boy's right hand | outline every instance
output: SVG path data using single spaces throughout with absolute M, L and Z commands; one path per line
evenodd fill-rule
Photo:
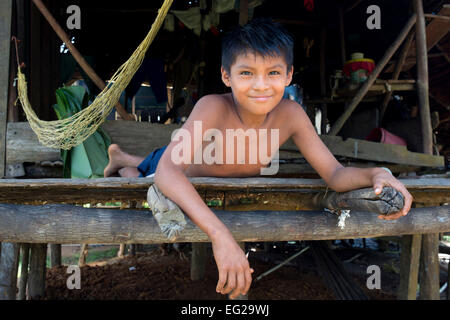
M 218 293 L 225 294 L 229 294 L 230 299 L 234 299 L 240 295 L 246 295 L 249 289 L 252 281 L 252 277 L 251 274 L 255 271 L 250 266 L 247 258 L 242 250 L 231 235 L 212 241 L 212 247 L 219 274 L 219 278 L 216 290 Z

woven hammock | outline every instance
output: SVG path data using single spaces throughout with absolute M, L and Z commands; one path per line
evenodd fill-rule
M 105 88 L 88 107 L 68 118 L 54 121 L 44 121 L 39 119 L 30 104 L 27 92 L 27 83 L 24 75 L 19 66 L 18 71 L 18 95 L 22 106 L 32 129 L 36 134 L 40 142 L 44 145 L 48 147 L 68 150 L 80 144 L 93 134 L 104 121 L 119 100 L 123 91 L 128 85 L 136 72 L 140 67 L 147 51 L 159 30 L 173 1 L 174 0 L 165 0 L 149 32 L 146 37 L 131 56 L 116 72 L 111 79 L 111 84 L 106 86 Z

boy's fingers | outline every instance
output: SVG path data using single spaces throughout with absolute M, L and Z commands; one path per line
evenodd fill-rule
M 246 295 L 249 290 L 250 287 L 252 282 L 252 278 L 251 274 L 253 271 L 253 269 L 249 268 L 251 269 L 247 269 L 245 273 L 245 277 L 246 283 L 243 294 Z
M 230 296 L 231 299 L 233 299 L 240 295 L 244 293 L 245 283 L 245 278 L 243 273 L 241 272 L 240 271 L 237 275 L 237 281 L 235 289 L 232 292 Z
M 222 294 L 227 294 L 231 292 L 236 286 L 236 274 L 233 272 L 228 272 L 227 281 L 227 283 L 224 289 L 223 291 L 222 289 Z
M 373 188 L 375 193 L 376 195 L 377 193 L 377 195 L 381 193 L 383 188 L 383 184 L 379 183 L 376 183 Z
M 219 271 L 219 278 L 216 289 L 216 292 L 221 293 L 223 291 L 227 278 L 227 272 L 223 271 Z

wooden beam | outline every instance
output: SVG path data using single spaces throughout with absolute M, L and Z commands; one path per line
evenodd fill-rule
M 9 84 L 10 51 L 11 37 L 12 5 L 12 0 L 5 0 L 0 2 L 0 178 L 5 177 L 5 168 L 6 136 L 7 116 L 8 106 Z
M 97 203 L 115 201 L 145 200 L 148 189 L 153 183 L 153 178 L 142 178 L 138 179 L 126 178 L 103 178 L 99 179 L 0 179 L 0 203 L 31 204 L 64 203 Z M 286 197 L 297 199 L 297 206 L 303 199 L 310 199 L 315 193 L 326 190 L 326 183 L 321 179 L 273 178 L 210 178 L 204 177 L 189 179 L 199 193 L 206 191 L 219 193 L 242 194 L 249 194 L 258 193 L 270 195 L 286 193 Z M 443 178 L 435 178 L 431 179 L 400 179 L 414 197 L 421 197 L 421 202 L 427 202 L 437 199 L 433 202 L 450 202 L 450 180 Z
M 444 166 L 444 158 L 440 156 L 427 155 L 420 153 L 409 152 L 406 147 L 402 146 L 385 144 L 355 139 L 348 139 L 344 141 L 342 137 L 325 135 L 321 135 L 320 138 L 335 156 L 342 156 L 356 159 L 395 163 L 406 165 L 440 167 Z M 107 121 L 101 126 L 109 135 L 113 143 L 118 143 L 124 152 L 144 157 L 157 148 L 169 144 L 172 132 L 180 125 L 163 125 L 139 122 Z M 61 161 L 59 149 L 53 149 L 41 145 L 27 122 L 8 123 L 7 138 L 7 164 L 12 165 L 28 162 Z M 303 158 L 294 142 L 290 139 L 280 147 L 280 159 Z
M 450 22 L 450 18 L 449 16 L 445 16 L 432 14 L 424 14 L 425 19 L 426 18 L 435 19 L 443 20 L 449 22 Z
M 171 242 L 164 236 L 152 214 L 146 210 L 135 210 L 127 209 L 121 210 L 90 208 L 68 205 L 55 205 L 33 206 L 2 204 L 0 208 L 0 241 L 26 243 L 84 243 L 91 244 L 95 243 L 112 244 L 122 243 L 129 244 L 136 243 L 147 244 Z M 413 208 L 407 216 L 391 221 L 384 221 L 371 212 L 351 212 L 351 216 L 345 221 L 345 229 L 338 228 L 336 215 L 322 211 L 259 211 L 249 212 L 212 210 L 229 229 L 237 242 L 276 241 L 318 240 L 364 238 L 410 234 L 450 232 L 450 216 L 447 207 Z M 179 237 L 172 242 L 209 242 L 208 236 L 187 218 L 187 225 Z
M 354 110 L 356 108 L 375 81 L 376 79 L 389 61 L 400 45 L 401 45 L 413 26 L 416 22 L 416 15 L 414 14 L 407 22 L 394 42 L 387 50 L 382 58 L 377 64 L 375 68 L 364 83 L 361 88 L 353 99 L 348 107 L 335 123 L 332 128 L 329 134 L 332 135 L 336 135 L 340 131 L 343 126 L 345 122 L 350 116 Z

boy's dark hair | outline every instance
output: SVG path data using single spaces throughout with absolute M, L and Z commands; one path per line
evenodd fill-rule
M 271 57 L 282 56 L 287 64 L 289 71 L 293 63 L 293 38 L 280 24 L 274 22 L 268 18 L 258 18 L 243 26 L 240 26 L 230 31 L 224 35 L 222 42 L 222 66 L 228 74 L 232 65 L 235 61 L 238 55 L 250 53 L 257 54 L 263 57 Z

